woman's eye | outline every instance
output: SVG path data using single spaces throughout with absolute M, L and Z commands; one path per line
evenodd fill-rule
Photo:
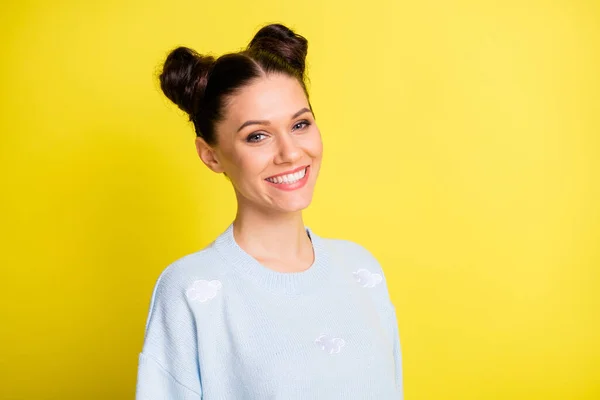
M 262 140 L 259 138 L 265 135 L 261 133 L 255 133 L 250 135 L 249 135 L 246 140 L 247 142 L 254 143 L 259 142 Z
M 307 121 L 303 121 L 296 123 L 293 128 L 295 129 L 293 130 L 302 129 L 307 127 L 311 124 Z

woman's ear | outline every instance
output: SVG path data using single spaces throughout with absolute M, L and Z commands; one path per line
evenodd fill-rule
M 217 173 L 223 173 L 224 169 L 219 161 L 218 156 L 215 150 L 209 145 L 208 145 L 204 139 L 200 137 L 196 137 L 195 142 L 196 147 L 198 155 L 203 162 L 208 168 Z

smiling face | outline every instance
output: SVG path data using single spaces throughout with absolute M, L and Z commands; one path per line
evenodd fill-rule
M 210 149 L 201 139 L 197 139 L 198 152 L 205 163 L 215 172 L 224 172 L 232 182 L 241 209 L 252 208 L 267 212 L 294 212 L 302 210 L 310 204 L 320 168 L 323 148 L 320 134 L 304 91 L 296 79 L 280 74 L 271 74 L 254 81 L 229 100 L 225 112 L 225 119 L 216 125 L 217 146 Z

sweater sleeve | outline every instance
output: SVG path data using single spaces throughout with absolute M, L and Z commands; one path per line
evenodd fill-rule
M 150 304 L 150 308 L 146 324 L 144 343 L 139 359 L 136 392 L 136 400 L 156 400 L 160 399 L 189 400 L 200 400 L 202 396 L 200 381 L 195 321 L 186 299 L 184 281 L 178 274 L 176 265 L 171 265 L 161 274 L 154 288 Z
M 404 399 L 402 356 L 397 317 L 395 307 L 391 300 L 384 272 L 379 262 L 371 252 L 361 245 L 351 242 L 353 249 L 352 255 L 359 265 L 367 265 L 371 267 L 373 272 L 380 274 L 382 278 L 382 290 L 378 292 L 377 299 L 383 310 L 383 320 L 393 344 L 396 384 L 400 399 Z
M 393 342 L 393 346 L 396 382 L 396 386 L 401 400 L 404 398 L 403 391 L 403 374 L 401 348 L 396 310 L 394 304 L 392 303 L 384 273 L 378 261 L 371 255 L 374 264 L 378 269 L 383 278 L 384 316 L 389 334 Z
M 404 398 L 402 363 L 401 349 L 399 336 L 398 325 L 394 306 L 392 304 L 389 318 L 390 328 L 392 336 L 394 343 L 393 349 L 394 353 L 394 357 L 396 369 L 396 383 L 398 391 L 400 395 L 401 400 Z

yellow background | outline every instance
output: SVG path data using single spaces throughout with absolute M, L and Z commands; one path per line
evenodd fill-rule
M 156 72 L 167 51 L 179 44 L 217 55 L 242 48 L 264 22 L 285 22 L 309 39 L 309 88 L 326 149 L 323 168 L 312 206 L 305 212 L 306 223 L 322 236 L 356 240 L 374 253 L 384 267 L 398 315 L 403 352 L 406 399 L 600 399 L 600 2 L 591 1 L 321 1 L 105 1 L 97 2 L 67 1 L 5 1 L 0 7 L 1 61 L 0 66 L 1 276 L 0 399 L 131 399 L 134 395 L 137 363 L 152 286 L 161 270 L 173 260 L 207 245 L 232 220 L 236 204 L 228 181 L 209 172 L 195 155 L 192 125 L 157 91 Z

